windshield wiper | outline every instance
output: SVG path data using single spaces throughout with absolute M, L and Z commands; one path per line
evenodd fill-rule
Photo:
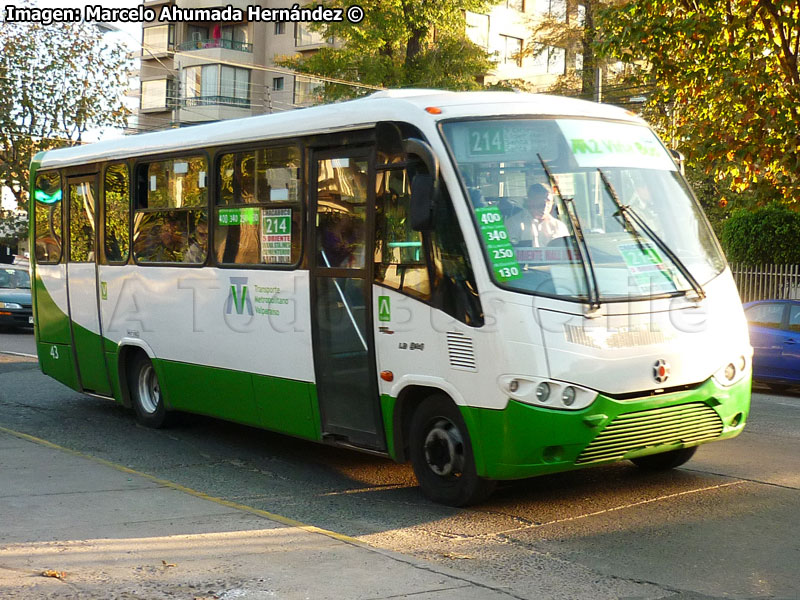
M 617 208 L 619 214 L 626 224 L 628 224 L 637 240 L 641 237 L 636 229 L 636 225 L 646 234 L 672 262 L 691 286 L 698 299 L 702 301 L 706 296 L 705 291 L 683 262 L 664 241 L 644 220 L 630 205 L 623 204 L 610 181 L 602 169 L 598 168 L 601 179 L 609 195 Z
M 564 198 L 558 185 L 557 181 L 541 155 L 537 153 L 538 158 L 550 182 L 551 187 L 555 192 L 571 225 L 573 236 L 577 242 L 576 248 L 582 267 L 587 287 L 587 293 L 590 310 L 600 309 L 600 301 L 599 288 L 595 272 L 580 222 L 574 210 L 573 198 Z

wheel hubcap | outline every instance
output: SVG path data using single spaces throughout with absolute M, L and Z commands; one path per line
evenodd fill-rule
M 453 423 L 446 419 L 439 419 L 433 424 L 426 437 L 424 446 L 426 461 L 432 471 L 440 476 L 457 476 L 462 473 L 464 461 L 464 446 L 460 431 Z
M 148 365 L 140 371 L 138 381 L 138 392 L 141 406 L 144 411 L 149 414 L 156 412 L 160 399 L 160 389 L 157 377 L 152 365 Z

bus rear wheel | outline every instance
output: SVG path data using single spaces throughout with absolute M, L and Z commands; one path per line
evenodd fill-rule
M 480 502 L 489 496 L 497 483 L 477 476 L 472 447 L 466 425 L 456 405 L 445 395 L 436 395 L 428 398 L 418 407 L 412 418 L 409 438 L 411 463 L 424 495 L 434 502 L 452 506 L 464 506 Z
M 163 396 L 156 372 L 150 359 L 144 353 L 137 353 L 134 357 L 128 370 L 128 382 L 131 400 L 136 416 L 137 421 L 144 426 L 152 428 L 162 428 L 168 424 L 169 414 L 165 408 Z
M 661 453 L 631 459 L 634 464 L 643 469 L 655 471 L 672 469 L 682 465 L 689 461 L 694 455 L 697 449 L 697 446 L 687 448 L 683 448 Z

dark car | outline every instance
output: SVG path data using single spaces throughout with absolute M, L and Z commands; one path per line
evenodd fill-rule
M 768 383 L 772 387 L 778 389 L 793 385 L 800 384 L 800 300 L 765 300 L 744 304 L 745 313 L 749 323 L 750 341 L 754 349 L 753 366 L 755 379 Z
M 31 327 L 33 323 L 31 292 L 31 282 L 27 267 L 20 265 L 0 265 L 0 328 L 13 327 Z

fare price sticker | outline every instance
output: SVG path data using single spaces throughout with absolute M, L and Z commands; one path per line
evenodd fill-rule
M 522 272 L 516 259 L 515 252 L 510 242 L 502 215 L 497 207 L 483 207 L 475 210 L 484 242 L 487 249 L 492 267 L 496 277 L 500 282 L 504 282 L 521 278 Z

